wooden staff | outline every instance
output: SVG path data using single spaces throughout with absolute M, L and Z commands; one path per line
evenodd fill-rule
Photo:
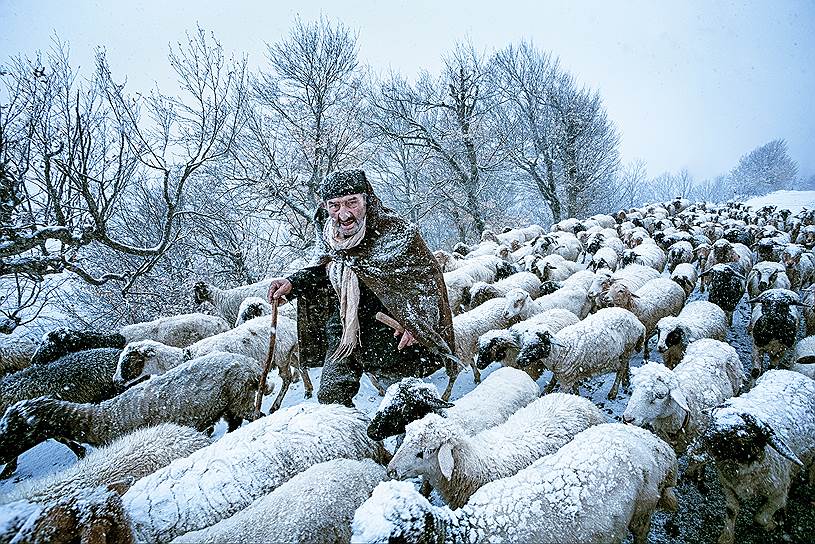
M 255 401 L 255 419 L 263 416 L 261 409 L 261 405 L 266 385 L 267 375 L 271 368 L 274 361 L 274 353 L 276 342 L 276 335 L 278 311 L 278 299 L 274 298 L 271 303 L 272 308 L 271 321 L 271 328 L 270 332 L 268 353 L 260 379 Z

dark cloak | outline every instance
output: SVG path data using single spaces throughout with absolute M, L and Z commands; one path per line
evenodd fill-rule
M 406 328 L 422 346 L 442 356 L 448 366 L 453 361 L 454 337 L 451 312 L 441 269 L 422 238 L 417 227 L 401 218 L 393 211 L 385 207 L 374 193 L 367 181 L 366 234 L 358 246 L 345 250 L 334 250 L 323 239 L 323 227 L 330 218 L 324 207 L 319 207 L 314 216 L 316 239 L 315 253 L 310 264 L 304 269 L 325 275 L 327 263 L 332 260 L 338 263 L 343 261 L 376 296 L 390 315 Z M 305 290 L 298 296 L 298 340 L 301 364 L 308 366 L 323 366 L 328 346 L 325 330 L 326 321 L 339 303 L 337 295 L 329 283 L 327 288 Z

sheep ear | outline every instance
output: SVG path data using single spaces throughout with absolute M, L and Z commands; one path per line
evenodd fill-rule
M 770 426 L 753 415 L 748 413 L 741 413 L 740 416 L 749 424 L 755 428 L 757 432 L 761 433 L 765 438 L 770 446 L 774 449 L 781 455 L 792 462 L 800 466 L 804 466 L 802 462 L 783 440 Z
M 704 277 L 709 274 L 712 270 L 712 268 L 709 269 L 703 272 L 698 276 L 700 277 Z
M 672 389 L 670 395 L 671 399 L 678 405 L 687 413 L 690 412 L 685 395 L 681 390 L 677 389 Z
M 419 397 L 422 403 L 423 403 L 432 409 L 450 408 L 454 406 L 454 404 L 443 400 L 427 392 L 426 390 L 422 389 L 420 393 Z
M 454 466 L 454 462 L 452 454 L 452 446 L 449 442 L 445 442 L 441 446 L 438 452 L 438 463 L 443 476 L 449 481 L 452 476 Z

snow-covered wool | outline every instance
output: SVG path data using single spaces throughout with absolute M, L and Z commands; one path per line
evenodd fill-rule
M 488 300 L 504 296 L 511 290 L 517 288 L 525 290 L 534 298 L 539 296 L 541 281 L 536 274 L 529 272 L 518 272 L 506 278 L 493 283 L 481 282 L 477 282 L 469 288 L 469 301 L 467 308 L 472 309 L 482 304 Z
M 120 486 L 112 484 L 103 486 L 80 488 L 47 504 L 37 504 L 24 501 L 18 501 L 4 507 L 12 510 L 13 517 L 5 527 L 0 527 L 0 541 L 17 544 L 131 544 L 135 542 L 130 527 L 129 517 L 123 506 Z
M 608 395 L 609 400 L 615 398 L 621 381 L 627 377 L 630 357 L 634 352 L 641 350 L 645 337 L 645 328 L 633 313 L 621 308 L 605 308 L 581 321 L 565 328 L 553 335 L 546 332 L 526 343 L 518 354 L 517 363 L 522 369 L 539 360 L 554 376 L 546 391 L 553 389 L 556 381 L 560 383 L 562 390 L 576 393 L 578 381 L 592 376 L 615 372 L 616 376 Z
M 385 451 L 380 444 L 369 439 L 366 433 L 368 418 L 357 410 L 334 404 L 301 403 L 261 418 L 226 435 L 214 443 L 136 482 L 123 496 L 124 505 L 131 517 L 137 541 L 166 542 L 188 532 L 203 529 L 235 514 L 301 472 L 316 464 L 338 458 L 359 459 L 370 458 L 380 462 Z
M 132 482 L 165 466 L 175 459 L 185 457 L 211 443 L 210 439 L 197 430 L 171 423 L 164 423 L 140 429 L 119 438 L 109 444 L 90 453 L 84 458 L 60 472 L 20 484 L 9 494 L 0 498 L 0 504 L 23 499 L 33 502 L 50 502 L 81 488 L 122 482 L 128 487 Z
M 715 340 L 724 341 L 727 333 L 727 317 L 723 310 L 716 305 L 706 301 L 699 300 L 688 303 L 677 316 L 667 316 L 660 319 L 657 324 L 655 332 L 657 336 L 657 350 L 662 356 L 664 364 L 671 369 L 682 359 L 689 344 L 703 338 L 710 338 Z
M 802 305 L 797 294 L 787 289 L 769 289 L 749 302 L 758 304 L 754 307 L 748 329 L 752 337 L 753 343 L 752 357 L 753 365 L 751 372 L 753 379 L 759 376 L 763 370 L 764 354 L 769 355 L 769 363 L 771 367 L 776 366 L 789 349 L 793 347 L 796 341 L 800 316 L 796 307 Z
M 815 282 L 815 257 L 811 252 L 807 252 L 803 246 L 795 244 L 791 244 L 786 246 L 781 255 L 781 262 L 784 264 L 787 275 L 791 283 L 791 289 L 796 290 L 806 289 Z
M 792 362 L 790 369 L 803 374 L 815 380 L 815 336 L 808 336 L 798 341 L 794 348 L 791 360 Z
M 262 363 L 267 359 L 271 329 L 271 316 L 264 316 L 250 320 L 235 328 L 214 336 L 202 340 L 186 348 L 175 348 L 148 340 L 129 344 L 122 352 L 113 378 L 119 383 L 128 382 L 142 376 L 160 374 L 184 362 L 215 352 L 229 352 L 251 357 Z M 275 366 L 284 382 L 274 402 L 275 409 L 279 406 L 293 378 L 291 371 L 292 365 L 304 380 L 306 398 L 310 397 L 313 388 L 306 371 L 300 369 L 297 346 L 297 324 L 283 315 L 277 317 L 276 339 L 274 358 Z
M 465 258 L 467 259 L 471 259 L 483 256 L 488 256 L 497 257 L 503 260 L 508 260 L 511 256 L 511 251 L 508 245 L 498 243 L 496 239 L 486 239 L 470 249 Z
M 61 327 L 44 334 L 31 359 L 32 365 L 44 365 L 71 353 L 92 349 L 113 348 L 120 350 L 127 344 L 123 335 L 116 333 L 77 330 Z
M 769 289 L 790 289 L 791 283 L 786 273 L 785 267 L 780 262 L 762 261 L 755 264 L 747 276 L 747 293 L 750 298 L 756 298 L 763 292 Z
M 555 308 L 533 316 L 506 329 L 491 330 L 479 337 L 478 367 L 483 369 L 493 362 L 499 362 L 504 366 L 515 367 L 518 354 L 525 343 L 538 335 L 547 331 L 551 334 L 555 334 L 562 329 L 579 321 L 576 315 L 567 310 Z M 526 370 L 536 380 L 544 370 L 533 365 Z
M 453 325 L 455 341 L 455 355 L 463 364 L 472 367 L 475 383 L 480 382 L 480 373 L 478 367 L 474 364 L 474 359 L 478 352 L 478 338 L 487 331 L 498 328 L 505 328 L 519 321 L 521 317 L 506 312 L 508 302 L 506 298 L 502 297 L 489 300 L 473 309 L 453 317 Z M 454 373 L 448 372 L 448 384 L 442 396 L 443 400 L 449 400 L 452 388 L 459 372 Z M 509 293 L 522 292 L 528 297 L 528 293 L 520 289 L 513 289 Z
M 618 283 L 626 286 L 629 290 L 633 292 L 637 290 L 650 280 L 660 277 L 660 273 L 650 267 L 637 264 L 631 264 L 619 269 L 611 274 L 603 274 L 602 271 L 597 273 L 588 291 L 588 298 L 593 312 L 603 307 L 603 296 L 612 284 Z
M 504 298 L 506 303 L 505 311 L 508 318 L 515 319 L 515 322 L 526 319 L 549 310 L 558 308 L 568 310 L 582 319 L 589 313 L 590 306 L 587 296 L 587 291 L 578 285 L 573 284 L 559 289 L 549 295 L 545 295 L 533 300 L 528 293 L 518 289 L 510 291 Z
M 554 224 L 550 228 L 550 232 L 554 233 L 560 231 L 566 232 L 574 234 L 576 228 L 580 223 L 579 219 L 573 218 L 568 218 Z
M 785 506 L 790 485 L 798 470 L 809 468 L 809 484 L 815 483 L 815 471 L 812 467 L 815 460 L 815 381 L 799 373 L 783 370 L 770 370 L 760 377 L 753 389 L 738 397 L 733 397 L 712 411 L 710 426 L 702 433 L 700 446 L 706 455 L 713 459 L 724 491 L 726 505 L 724 527 L 719 539 L 720 543 L 733 543 L 734 528 L 741 501 L 753 497 L 765 499 L 755 515 L 755 522 L 769 531 L 778 526 L 773 515 Z
M 801 301 L 805 305 L 801 307 L 805 326 L 805 335 L 810 336 L 815 335 L 815 285 L 813 285 L 801 291 Z
M 170 422 L 204 430 L 225 418 L 231 431 L 254 414 L 254 396 L 259 384 L 260 365 L 256 360 L 236 354 L 216 352 L 183 364 L 160 376 L 153 377 L 100 404 L 81 404 L 45 397 L 21 401 L 11 406 L 0 420 L 0 461 L 5 461 L 50 438 L 85 443 L 97 446 L 107 444 L 118 438 L 139 428 Z
M 741 273 L 746 276 L 750 271 L 753 265 L 753 255 L 751 250 L 746 245 L 737 242 L 733 243 L 726 239 L 720 239 L 713 243 L 711 254 L 708 259 L 707 266 L 711 267 L 717 264 L 722 264 L 735 263 Z
M 455 422 L 432 413 L 407 425 L 404 440 L 395 453 L 388 466 L 388 474 L 401 479 L 422 476 L 434 487 L 451 508 L 461 508 L 476 490 L 488 482 L 513 475 L 543 456 L 553 453 L 578 433 L 593 425 L 605 423 L 605 416 L 590 400 L 578 396 L 559 393 L 554 393 L 537 399 L 519 410 L 503 423 L 471 436 Z
M 454 254 L 441 250 L 434 251 L 434 256 L 439 264 L 443 272 L 450 272 L 471 264 L 477 262 L 489 268 L 495 272 L 497 278 L 503 278 L 510 274 L 511 267 L 507 261 L 497 256 L 491 255 L 484 255 L 468 258 L 459 258 Z
M 409 544 L 440 542 L 481 544 L 500 542 L 556 542 L 564 544 L 583 544 L 589 542 L 622 542 L 630 530 L 636 542 L 646 542 L 650 526 L 651 513 L 657 508 L 675 510 L 677 506 L 673 490 L 676 481 L 677 465 L 676 456 L 669 446 L 651 433 L 636 427 L 617 424 L 603 424 L 588 428 L 555 453 L 541 459 L 513 476 L 494 481 L 476 491 L 465 506 L 457 510 L 433 506 L 407 482 L 390 481 L 379 484 L 370 498 L 357 511 L 354 517 L 352 541 L 382 544 L 397 542 Z
M 684 263 L 692 263 L 694 255 L 692 243 L 686 241 L 678 241 L 669 246 L 666 257 L 668 270 L 672 273 L 678 265 Z
M 464 305 L 468 304 L 467 296 L 471 287 L 477 282 L 492 282 L 496 281 L 496 275 L 494 271 L 487 266 L 478 261 L 474 261 L 467 265 L 450 272 L 445 272 L 443 275 L 450 307 L 454 315 L 460 313 Z
M 203 281 L 196 282 L 193 288 L 195 303 L 200 304 L 207 302 L 212 304 L 217 312 L 230 324 L 235 323 L 241 302 L 247 297 L 254 296 L 267 299 L 269 286 L 274 278 L 267 278 L 255 283 L 224 290 Z
M 666 262 L 666 257 L 665 253 L 659 246 L 654 243 L 642 243 L 625 252 L 620 263 L 624 266 L 632 264 L 637 264 L 650 267 L 660 273 L 664 270 Z
M 716 264 L 711 268 L 701 273 L 699 277 L 703 279 L 710 275 L 708 294 L 708 301 L 714 303 L 724 310 L 727 316 L 728 327 L 732 325 L 732 318 L 733 312 L 746 291 L 746 280 L 744 275 L 733 267 L 727 264 Z
M 633 390 L 623 415 L 624 422 L 651 429 L 661 438 L 673 446 L 677 454 L 684 453 L 688 446 L 705 426 L 708 418 L 704 410 L 715 407 L 725 400 L 737 394 L 746 378 L 738 355 L 732 346 L 717 340 L 703 339 L 691 343 L 683 359 L 673 370 L 655 362 L 649 362 L 638 368 L 631 368 Z
M 4 342 L 0 342 L 0 377 L 10 373 L 25 369 L 31 365 L 31 359 L 36 349 L 36 345 L 33 341 L 27 340 L 13 340 L 6 338 Z
M 544 257 L 539 257 L 530 263 L 531 269 L 543 281 L 561 281 L 566 279 L 578 271 L 585 269 L 585 266 L 566 259 L 558 254 L 551 254 Z
M 272 305 L 265 299 L 258 297 L 247 297 L 240 305 L 237 318 L 234 326 L 237 327 L 250 320 L 259 317 L 268 316 L 272 314 Z M 283 316 L 293 321 L 297 321 L 297 301 L 295 299 L 287 303 L 282 304 L 278 306 L 278 315 Z
M 689 297 L 694 290 L 698 279 L 698 273 L 694 265 L 686 263 L 681 263 L 675 267 L 671 274 L 670 278 L 682 287 L 688 297 Z
M 534 224 L 527 227 L 512 229 L 500 234 L 496 235 L 498 242 L 505 245 L 510 246 L 515 242 L 522 244 L 535 238 L 544 233 L 544 229 L 540 226 Z
M 588 265 L 588 269 L 596 272 L 598 269 L 607 269 L 613 272 L 616 271 L 619 258 L 616 252 L 611 247 L 603 246 L 596 251 Z
M 234 515 L 208 528 L 187 533 L 173 540 L 173 544 L 232 544 L 236 542 L 284 542 L 338 544 L 351 543 L 351 524 L 355 510 L 369 498 L 375 486 L 385 478 L 385 468 L 369 459 L 361 460 L 335 459 L 311 467 L 293 477 L 287 482 Z
M 540 391 L 536 383 L 524 372 L 511 368 L 502 368 L 494 371 L 480 384 L 453 403 L 442 400 L 434 386 L 414 377 L 408 377 L 390 386 L 376 411 L 368 428 L 368 435 L 375 441 L 403 433 L 407 424 L 420 419 L 430 413 L 435 413 L 454 421 L 467 433 L 474 434 L 503 422 L 520 408 L 538 398 Z
M 583 247 L 579 240 L 572 234 L 566 233 L 557 233 L 554 235 L 555 243 L 550 245 L 547 251 L 547 253 L 561 256 L 568 261 L 576 262 L 583 251 Z
M 648 340 L 656 330 L 657 324 L 663 317 L 678 315 L 684 306 L 686 296 L 684 290 L 675 282 L 667 278 L 659 277 L 648 282 L 635 292 L 630 291 L 626 286 L 620 283 L 613 283 L 604 296 L 605 305 L 624 308 L 632 312 L 642 322 L 646 330 L 646 339 L 644 357 L 648 359 Z

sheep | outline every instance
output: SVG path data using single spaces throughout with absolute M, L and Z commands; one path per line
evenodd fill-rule
M 36 347 L 35 343 L 28 339 L 15 338 L 15 339 L 5 338 L 0 344 L 0 377 L 10 373 L 25 369 L 31 365 L 31 359 L 35 351 Z
M 547 392 L 552 390 L 556 381 L 560 383 L 563 390 L 569 392 L 577 392 L 577 383 L 581 379 L 614 371 L 617 375 L 608 395 L 609 400 L 615 398 L 621 381 L 627 377 L 629 360 L 634 351 L 640 352 L 645 339 L 645 328 L 631 311 L 620 308 L 605 308 L 573 325 L 566 327 L 553 335 L 545 332 L 534 340 L 526 343 L 518 354 L 517 363 L 520 368 L 524 368 L 535 362 L 540 360 L 545 367 L 553 372 L 553 378 L 547 388 Z
M 794 347 L 793 354 L 791 359 L 792 363 L 789 369 L 803 374 L 815 380 L 815 336 L 809 336 L 798 341 Z
M 691 343 L 683 359 L 673 370 L 654 362 L 649 362 L 638 368 L 631 368 L 633 390 L 623 415 L 623 422 L 652 429 L 658 436 L 670 444 L 678 455 L 684 453 L 706 424 L 707 418 L 705 411 L 738 394 L 746 378 L 738 354 L 732 346 L 718 340 L 702 339 Z M 691 468 L 690 473 L 696 472 Z
M 728 264 L 717 264 L 700 274 L 700 278 L 706 278 L 709 274 L 711 277 L 708 292 L 708 301 L 714 303 L 724 310 L 727 316 L 728 327 L 732 326 L 732 318 L 734 310 L 745 293 L 746 287 L 746 283 L 744 275 Z
M 461 508 L 476 490 L 488 482 L 512 475 L 525 468 L 542 456 L 553 453 L 578 433 L 593 425 L 605 423 L 605 416 L 590 400 L 573 395 L 554 393 L 540 398 L 520 409 L 502 424 L 470 436 L 455 422 L 431 413 L 422 419 L 407 425 L 404 440 L 388 465 L 388 476 L 401 479 L 419 476 L 425 477 L 451 508 Z
M 711 411 L 710 423 L 691 450 L 700 459 L 713 458 L 724 493 L 726 504 L 724 526 L 718 541 L 723 544 L 733 543 L 735 522 L 739 512 L 740 501 L 752 497 L 765 499 L 755 515 L 755 522 L 770 532 L 778 525 L 773 515 L 785 506 L 790 485 L 799 468 L 809 468 L 809 484 L 815 483 L 815 385 L 815 381 L 799 373 L 783 370 L 768 370 L 756 383 L 755 387 L 741 396 L 731 398 Z
M 801 245 L 790 244 L 784 250 L 781 255 L 781 261 L 784 265 L 788 277 L 791 283 L 791 289 L 796 290 L 802 290 L 807 288 L 815 282 L 815 257 L 812 253 L 808 252 Z
M 595 272 L 601 269 L 607 269 L 613 272 L 616 271 L 619 259 L 617 254 L 611 247 L 603 246 L 596 251 L 588 265 L 588 269 Z
M 549 310 L 558 308 L 567 310 L 575 314 L 581 319 L 588 315 L 590 307 L 587 296 L 587 291 L 578 285 L 570 285 L 559 289 L 549 295 L 545 295 L 533 300 L 528 293 L 518 289 L 510 291 L 505 297 L 506 305 L 505 312 L 507 317 L 515 320 L 514 322 L 526 319 Z
M 748 246 L 739 242 L 733 243 L 726 239 L 720 239 L 713 244 L 711 253 L 708 259 L 707 266 L 711 267 L 717 264 L 735 263 L 742 274 L 746 276 L 750 271 L 753 265 L 753 255 Z
M 652 512 L 657 508 L 675 511 L 678 503 L 672 489 L 676 483 L 677 463 L 675 455 L 669 446 L 652 434 L 640 428 L 618 424 L 603 424 L 590 427 L 553 454 L 542 458 L 513 476 L 494 481 L 476 491 L 465 506 L 457 510 L 433 506 L 407 482 L 392 481 L 380 483 L 354 516 L 352 541 L 380 544 L 395 542 L 414 544 L 433 542 L 464 542 L 475 544 L 494 542 L 556 542 L 566 544 L 581 544 L 589 542 L 622 542 L 630 529 L 637 544 L 647 542 Z
M 129 343 L 149 339 L 175 347 L 186 347 L 204 338 L 229 330 L 230 326 L 223 318 L 199 313 L 193 313 L 156 319 L 152 321 L 126 325 L 114 333 L 59 328 L 45 334 L 32 357 L 32 364 L 46 364 L 68 353 L 90 349 L 107 347 L 122 349 Z
M 680 313 L 684 305 L 686 296 L 684 290 L 677 284 L 668 278 L 657 278 L 648 282 L 635 292 L 631 292 L 624 284 L 616 283 L 611 286 L 604 297 L 606 305 L 624 308 L 632 312 L 646 328 L 646 339 L 644 347 L 644 359 L 649 357 L 648 341 L 655 332 L 659 320 L 667 316 L 675 316 Z
M 99 348 L 76 353 L 70 353 L 47 365 L 34 365 L 22 370 L 5 376 L 0 379 L 0 415 L 16 402 L 45 395 L 76 402 L 98 402 L 112 397 L 119 391 L 112 379 L 119 353 L 117 349 Z M 6 464 L 0 478 L 8 478 L 16 469 L 16 455 L 6 454 L 0 456 Z M 78 454 L 84 452 L 82 448 L 70 442 L 65 443 Z
M 468 303 L 467 297 L 469 293 L 469 289 L 477 282 L 494 282 L 496 279 L 496 274 L 488 267 L 475 260 L 472 264 L 457 269 L 451 272 L 445 272 L 443 275 L 450 307 L 454 315 L 460 313 L 463 305 Z
M 568 260 L 557 254 L 552 254 L 544 257 L 538 257 L 530 264 L 531 270 L 537 274 L 541 281 L 559 281 L 564 280 L 579 271 L 586 268 L 582 265 Z
M 385 468 L 369 459 L 360 460 L 335 459 L 317 464 L 296 475 L 272 492 L 260 498 L 233 516 L 204 529 L 187 533 L 173 540 L 173 544 L 230 544 L 237 541 L 252 542 L 351 543 L 351 524 L 355 510 L 369 498 L 375 486 L 385 478 Z
M 625 252 L 620 263 L 624 266 L 632 264 L 639 264 L 643 266 L 654 268 L 659 274 L 664 270 L 666 262 L 666 257 L 665 253 L 658 245 L 651 243 L 642 243 L 631 249 Z
M 696 269 L 692 264 L 686 263 L 681 263 L 676 266 L 671 274 L 670 279 L 672 280 L 682 287 L 685 292 L 688 298 L 694 290 L 698 279 L 698 273 Z
M 301 403 L 256 420 L 226 435 L 214 443 L 137 481 L 122 497 L 125 509 L 130 515 L 136 541 L 165 542 L 191 531 L 203 529 L 237 513 L 259 498 L 271 492 L 297 474 L 316 464 L 338 458 L 384 460 L 385 452 L 381 444 L 369 439 L 365 431 L 369 422 L 364 414 L 354 409 L 334 404 Z
M 727 317 L 723 310 L 718 306 L 707 301 L 698 300 L 687 304 L 676 317 L 670 316 L 663 317 L 658 321 L 655 332 L 657 336 L 657 350 L 662 356 L 665 366 L 672 370 L 682 358 L 689 344 L 698 340 L 705 338 L 724 341 L 727 333 Z
M 240 304 L 238 312 L 238 316 L 234 325 L 235 329 L 236 328 L 253 318 L 268 316 L 272 314 L 272 306 L 267 300 L 260 297 L 248 297 Z M 278 308 L 278 315 L 283 316 L 293 321 L 297 321 L 297 300 L 295 299 L 289 302 L 282 301 Z
M 10 515 L 4 511 L 5 523 L 0 526 L 0 542 L 20 544 L 75 544 L 135 544 L 128 514 L 123 506 L 120 485 L 116 483 L 103 486 L 82 488 L 60 497 L 55 501 L 44 505 L 20 501 L 7 505 L 6 510 L 11 510 Z
M 22 483 L 7 495 L 0 498 L 0 504 L 22 499 L 40 503 L 50 502 L 82 488 L 124 482 L 128 488 L 130 483 L 167 465 L 175 459 L 185 457 L 197 450 L 210 444 L 210 439 L 197 430 L 170 423 L 163 423 L 155 426 L 142 428 L 116 439 L 108 445 L 90 453 L 83 459 L 58 473 Z
M 526 242 L 534 239 L 544 233 L 544 229 L 540 226 L 534 224 L 527 227 L 512 229 L 500 234 L 496 235 L 498 242 L 507 246 L 511 246 L 514 241 L 522 244 Z
M 799 321 L 799 315 L 794 306 L 803 306 L 795 292 L 785 289 L 769 289 L 756 298 L 750 300 L 750 303 L 761 303 L 754 308 L 748 328 L 753 340 L 752 359 L 753 363 L 751 374 L 753 378 L 758 377 L 763 370 L 763 363 L 764 355 L 768 353 L 770 366 L 777 366 L 779 362 L 786 352 L 794 346 L 797 334 Z
M 97 404 L 81 404 L 45 397 L 21 401 L 8 408 L 0 421 L 0 462 L 6 462 L 49 438 L 85 443 L 97 446 L 106 444 L 136 429 L 164 422 L 171 422 L 203 431 L 225 417 L 230 431 L 236 429 L 244 419 L 250 419 L 254 414 L 254 397 L 259 383 L 260 365 L 256 360 L 236 354 L 216 352 L 183 364 L 160 376 L 155 377 L 132 387 L 120 395 Z
M 631 264 L 622 268 L 618 268 L 614 273 L 610 274 L 597 273 L 588 291 L 588 299 L 593 312 L 603 307 L 602 297 L 612 284 L 619 283 L 626 286 L 632 292 L 637 290 L 650 280 L 660 277 L 660 274 L 653 268 L 637 264 Z
M 768 261 L 762 261 L 755 264 L 747 276 L 747 293 L 750 298 L 756 298 L 763 292 L 769 289 L 790 289 L 791 283 L 787 276 L 785 268 L 781 263 Z
M 380 403 L 367 430 L 369 437 L 375 440 L 382 440 L 390 436 L 404 433 L 405 427 L 408 423 L 422 418 L 429 413 L 436 413 L 456 422 L 468 433 L 473 434 L 503 422 L 514 412 L 538 398 L 540 392 L 538 386 L 526 373 L 513 368 L 502 368 L 494 371 L 479 385 L 453 403 L 443 401 L 433 385 L 414 377 L 409 377 L 389 386 L 385 396 Z
M 235 328 L 214 336 L 202 340 L 184 349 L 172 347 L 148 340 L 129 344 L 122 352 L 115 373 L 114 380 L 118 383 L 125 383 L 147 375 L 159 374 L 177 366 L 183 362 L 214 352 L 224 351 L 248 356 L 265 363 L 268 353 L 271 329 L 271 315 L 250 320 Z M 300 367 L 297 351 L 297 327 L 295 322 L 283 316 L 278 316 L 274 357 L 275 365 L 283 382 L 281 389 L 271 407 L 272 411 L 278 409 L 293 379 L 291 369 L 292 365 L 304 380 L 305 398 L 311 398 L 313 387 L 308 372 Z
M 235 323 L 241 302 L 247 297 L 254 296 L 267 299 L 269 286 L 274 278 L 267 278 L 258 282 L 229 289 L 223 290 L 203 281 L 196 282 L 193 287 L 194 300 L 198 305 L 208 302 L 212 304 L 218 314 L 224 318 L 228 323 Z
M 669 246 L 666 257 L 668 270 L 672 273 L 679 264 L 686 263 L 691 263 L 693 260 L 693 247 L 691 243 L 687 241 L 678 241 Z
M 533 297 L 538 297 L 541 283 L 541 281 L 538 276 L 530 272 L 519 272 L 495 283 L 477 282 L 469 288 L 469 300 L 468 309 L 472 309 L 482 304 L 488 300 L 505 296 L 511 289 L 518 288 L 525 290 Z

